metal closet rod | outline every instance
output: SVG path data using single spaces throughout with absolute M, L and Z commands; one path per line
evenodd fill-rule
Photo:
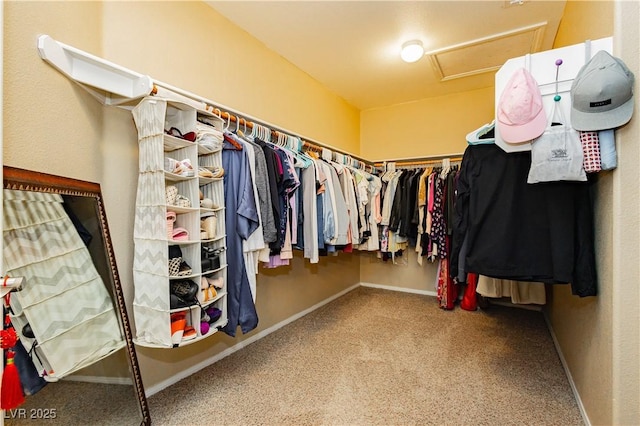
M 158 81 L 155 81 L 150 95 L 158 95 L 158 87 L 160 87 L 197 101 L 204 103 L 206 111 L 219 116 L 224 119 L 238 124 L 238 126 L 245 126 L 253 130 L 254 123 L 267 128 L 271 131 L 272 138 L 277 139 L 279 134 L 299 137 L 303 143 L 303 147 L 320 152 L 324 149 L 347 156 L 373 167 L 373 162 L 371 161 L 334 147 L 296 135 L 296 134 L 280 128 L 269 123 L 263 122 L 245 114 L 237 113 L 230 108 L 223 106 L 219 106 L 212 102 L 199 96 L 194 94 Z
M 211 110 L 216 107 L 221 111 L 220 115 L 232 121 L 240 120 L 240 124 L 252 128 L 255 123 L 276 131 L 286 135 L 287 131 L 271 124 L 245 114 L 236 113 L 233 109 L 211 101 L 198 95 L 154 79 L 148 75 L 144 75 L 55 40 L 48 35 L 44 34 L 38 37 L 37 46 L 40 57 L 68 78 L 77 83 L 86 90 L 102 104 L 116 106 L 129 109 L 133 107 L 132 102 L 143 97 L 151 95 L 165 96 L 203 110 Z M 303 140 L 304 146 L 310 150 L 321 151 L 325 149 L 351 158 L 371 167 L 375 162 L 334 147 L 291 133 Z M 410 160 L 415 162 L 416 158 L 395 159 L 384 159 L 385 162 Z
M 400 163 L 396 163 L 395 167 L 400 168 L 418 166 L 425 166 L 435 164 L 442 165 L 443 160 L 420 160 L 422 161 L 406 162 Z M 459 157 L 450 159 L 451 163 L 458 163 L 462 161 L 462 157 Z
M 413 166 L 435 164 L 441 164 L 443 160 L 448 159 L 452 162 L 461 162 L 463 158 L 461 154 L 453 154 L 449 155 L 439 155 L 428 157 L 411 158 L 395 160 L 378 161 L 374 163 L 374 166 L 384 168 L 385 164 L 394 163 L 396 168 L 407 166 Z

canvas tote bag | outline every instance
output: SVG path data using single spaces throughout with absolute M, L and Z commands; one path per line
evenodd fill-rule
M 549 125 L 542 135 L 532 141 L 531 150 L 531 164 L 528 176 L 527 183 L 532 184 L 541 182 L 560 181 L 586 181 L 587 177 L 583 165 L 583 152 L 578 132 L 573 129 L 565 118 L 558 100 L 554 104 Z

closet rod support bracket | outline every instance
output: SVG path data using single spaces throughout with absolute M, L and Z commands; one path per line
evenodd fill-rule
M 41 58 L 59 71 L 69 79 L 79 84 L 105 105 L 117 105 L 149 95 L 154 88 L 153 81 L 149 76 L 140 74 L 55 40 L 47 35 L 39 35 L 37 42 L 38 52 Z

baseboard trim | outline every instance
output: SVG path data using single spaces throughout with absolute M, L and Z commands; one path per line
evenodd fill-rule
M 591 423 L 581 399 L 580 395 L 573 379 L 567 363 L 560 346 L 552 326 L 549 318 L 547 312 L 543 310 L 543 315 L 557 352 L 575 398 L 581 415 L 586 426 L 591 426 Z
M 91 376 L 71 375 L 63 378 L 62 380 L 69 381 L 85 382 L 92 383 L 104 384 L 127 385 L 133 385 L 131 378 L 127 377 L 113 377 Z
M 342 296 L 360 287 L 360 283 L 358 283 L 288 318 L 270 327 L 263 330 L 256 334 L 221 352 L 208 359 L 180 372 L 157 384 L 145 389 L 146 396 L 149 397 L 174 384 L 181 380 L 190 376 L 207 367 L 255 342 L 285 326 L 316 310 Z
M 415 289 L 411 288 L 391 286 L 371 283 L 365 282 L 360 282 L 360 286 L 395 291 L 407 293 L 417 294 L 430 296 L 437 297 L 437 293 L 434 291 Z

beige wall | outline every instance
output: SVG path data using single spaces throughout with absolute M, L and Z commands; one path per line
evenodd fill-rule
M 595 189 L 595 218 L 597 265 L 599 288 L 599 296 L 582 299 L 572 295 L 568 286 L 553 286 L 551 299 L 546 308 L 553 329 L 578 391 L 588 417 L 592 424 L 611 424 L 613 420 L 613 349 L 614 345 L 612 329 L 614 319 L 613 302 L 614 289 L 617 284 L 614 280 L 613 248 L 615 244 L 613 231 L 614 215 L 613 203 L 614 195 L 613 185 L 615 172 L 600 172 Z M 614 2 L 585 2 L 571 1 L 566 4 L 565 10 L 554 45 L 556 48 L 583 42 L 587 39 L 596 39 L 613 35 L 614 19 L 613 14 Z
M 4 13 L 4 164 L 101 183 L 118 267 L 128 304 L 132 301 L 133 218 L 138 166 L 137 136 L 130 112 L 112 107 L 104 107 L 84 91 L 39 58 L 36 48 L 37 35 L 43 34 L 123 66 L 314 139 L 356 153 L 359 149 L 359 112 L 219 15 L 202 2 L 6 2 Z M 359 264 L 356 256 L 342 255 L 337 258 L 323 258 L 320 265 L 312 267 L 296 257 L 293 267 L 261 273 L 258 279 L 258 309 L 261 325 L 250 334 L 233 339 L 220 335 L 191 346 L 174 350 L 139 349 L 138 353 L 145 386 L 152 387 L 256 333 L 310 307 L 359 282 Z
M 360 152 L 363 157 L 370 160 L 378 160 L 413 157 L 419 157 L 442 154 L 462 153 L 467 146 L 465 138 L 468 133 L 491 121 L 494 114 L 494 88 L 490 87 L 463 93 L 425 99 L 418 101 L 362 111 L 360 121 L 361 130 L 360 143 Z
M 635 75 L 634 93 L 636 110 L 630 123 L 617 131 L 619 166 L 618 170 L 614 172 L 612 189 L 613 197 L 613 279 L 611 283 L 613 290 L 612 314 L 613 318 L 613 423 L 620 425 L 640 424 L 640 286 L 636 285 L 640 282 L 640 172 L 638 166 L 640 159 L 640 123 L 637 98 L 640 91 L 640 27 L 640 2 L 616 2 L 614 38 L 614 52 L 622 58 Z
M 100 54 L 102 42 L 102 8 L 100 2 L 4 2 L 4 87 L 3 102 L 4 106 L 3 145 L 4 164 L 96 182 L 100 182 L 103 165 L 102 157 L 95 154 L 100 152 L 103 126 L 102 107 L 83 90 L 54 70 L 39 58 L 36 47 L 38 35 L 46 33 L 61 40 L 67 40 L 79 48 Z
M 613 13 L 614 5 L 614 1 L 608 0 L 590 1 L 586 2 L 581 0 L 567 0 L 564 12 L 554 42 L 554 48 L 562 47 L 582 42 L 586 40 L 593 40 L 613 35 L 613 24 L 614 18 Z
M 104 58 L 123 66 L 150 75 L 156 79 L 199 95 L 320 142 L 337 147 L 357 155 L 359 150 L 359 111 L 331 92 L 222 16 L 201 1 L 147 2 L 104 2 Z
M 437 275 L 437 263 L 432 263 L 425 261 L 422 267 L 417 262 L 418 255 L 413 250 L 409 250 L 396 260 L 394 264 L 391 260 L 385 262 L 381 261 L 374 253 L 363 252 L 359 253 L 360 261 L 360 281 L 364 284 L 372 284 L 390 287 L 397 287 L 411 291 L 416 290 L 421 293 L 428 292 L 435 294 L 436 290 L 435 284 Z

